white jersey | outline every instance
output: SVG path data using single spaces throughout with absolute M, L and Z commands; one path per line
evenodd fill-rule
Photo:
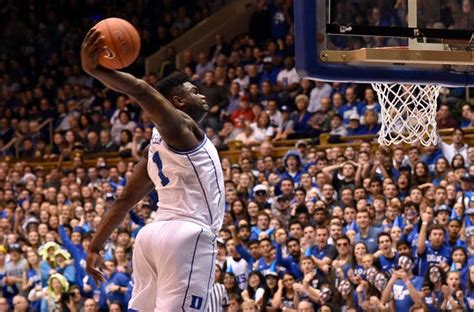
M 238 287 L 242 290 L 243 290 L 247 289 L 247 285 L 249 272 L 251 268 L 250 267 L 250 266 L 246 260 L 242 258 L 238 261 L 236 261 L 233 257 L 229 256 L 226 260 L 227 270 L 227 272 L 231 271 L 235 276 L 237 281 Z
M 161 137 L 158 130 L 154 127 L 149 149 L 147 167 L 150 178 L 154 183 L 159 198 L 158 209 L 155 215 L 155 221 L 187 220 L 204 226 L 217 235 L 222 225 L 224 214 L 224 181 L 223 174 L 218 153 L 212 142 L 205 136 L 202 143 L 191 151 L 181 152 L 173 150 Z

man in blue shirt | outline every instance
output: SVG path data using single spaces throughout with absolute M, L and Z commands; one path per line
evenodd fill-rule
M 328 242 L 329 236 L 329 232 L 328 228 L 324 227 L 318 227 L 316 230 L 316 240 L 317 244 L 312 248 L 312 258 L 316 266 L 321 272 L 328 273 L 331 267 L 331 262 L 335 259 L 337 255 L 337 251 L 334 245 L 329 245 Z
M 373 254 L 377 251 L 378 247 L 377 241 L 377 237 L 380 232 L 380 230 L 374 227 L 370 226 L 370 220 L 369 213 L 366 209 L 362 209 L 357 212 L 356 217 L 356 222 L 359 229 L 359 232 L 356 234 L 354 243 L 363 242 L 366 244 L 368 252 Z
M 392 250 L 392 239 L 388 233 L 383 232 L 378 235 L 378 241 L 379 251 L 375 255 L 376 259 L 375 264 L 380 270 L 380 271 L 385 273 L 392 274 L 392 270 L 394 270 L 398 263 L 398 253 Z
M 398 263 L 399 269 L 393 271 L 393 275 L 388 282 L 386 287 L 383 292 L 381 300 L 383 304 L 393 300 L 394 311 L 407 311 L 415 304 L 419 305 L 422 304 L 422 298 L 420 294 L 424 280 L 421 276 L 414 276 L 412 272 L 413 262 L 411 255 L 407 254 L 407 255 L 400 256 Z
M 424 276 L 428 267 L 432 265 L 443 265 L 441 266 L 451 265 L 451 252 L 449 247 L 445 245 L 445 232 L 443 226 L 437 224 L 431 225 L 429 229 L 428 228 L 430 217 L 427 213 L 422 213 L 422 223 L 418 240 L 418 248 L 417 253 L 420 258 L 419 267 L 419 275 Z M 428 236 L 429 241 L 426 240 Z
M 281 244 L 277 243 L 276 246 L 276 265 L 284 267 L 298 280 L 304 277 L 299 267 L 299 261 L 301 257 L 301 250 L 299 240 L 295 238 L 289 238 L 286 244 L 288 251 L 289 255 L 285 258 L 282 254 L 282 248 Z

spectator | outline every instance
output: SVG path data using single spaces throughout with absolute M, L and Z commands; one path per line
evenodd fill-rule
M 219 86 L 215 83 L 214 74 L 211 70 L 205 73 L 204 82 L 201 86 L 201 93 L 206 96 L 207 101 L 209 106 L 209 113 L 206 118 L 206 124 L 216 130 L 219 130 L 221 126 L 219 117 L 222 110 L 226 108 L 229 102 L 226 91 L 223 87 Z
M 213 62 L 209 61 L 208 60 L 206 53 L 202 52 L 198 54 L 198 65 L 197 63 L 195 71 L 197 76 L 198 74 L 199 79 L 202 80 L 205 78 L 205 74 L 208 72 L 213 72 L 214 68 Z
M 308 122 L 311 116 L 311 114 L 307 111 L 309 100 L 308 102 L 308 97 L 304 95 L 299 95 L 295 100 L 296 105 L 298 110 L 292 114 L 292 120 L 294 124 L 293 128 L 295 137 L 300 138 L 305 136 L 306 131 L 308 131 Z
M 258 116 L 258 120 L 250 125 L 253 130 L 253 131 L 255 138 L 258 142 L 262 142 L 266 140 L 271 140 L 274 134 L 274 129 L 271 125 L 270 123 L 270 119 L 267 113 L 263 112 Z
M 25 312 L 30 311 L 29 308 L 29 304 L 26 298 L 20 295 L 18 295 L 13 298 L 13 302 L 14 312 Z
M 106 130 L 102 130 L 100 133 L 100 147 L 99 151 L 102 152 L 113 152 L 118 151 L 119 147 L 112 139 L 110 131 Z
M 328 97 L 329 97 L 332 91 L 332 89 L 330 85 L 321 81 L 316 81 L 315 83 L 315 87 L 311 90 L 310 101 L 309 108 L 308 106 L 308 111 L 313 113 L 319 110 L 321 110 L 321 102 L 323 98 Z
M 460 127 L 463 128 L 471 127 L 474 126 L 474 113 L 472 107 L 473 106 L 469 103 L 464 102 L 464 103 L 461 104 L 461 111 L 463 119 L 462 119 Z
M 453 128 L 456 127 L 456 121 L 452 118 L 450 110 L 448 105 L 446 104 L 441 104 L 436 117 L 437 125 L 439 129 Z
M 467 145 L 463 142 L 464 138 L 464 134 L 463 130 L 458 128 L 453 131 L 452 136 L 452 143 L 450 144 L 446 143 L 442 141 L 440 142 L 442 151 L 444 156 L 448 161 L 450 164 L 456 154 L 461 154 L 465 160 L 466 158 L 467 160 Z
M 114 123 L 111 130 L 111 135 L 113 140 L 116 144 L 120 144 L 122 130 L 128 130 L 133 133 L 133 132 L 137 125 L 134 121 L 130 120 L 130 115 L 127 111 L 123 110 L 119 112 L 119 117 Z

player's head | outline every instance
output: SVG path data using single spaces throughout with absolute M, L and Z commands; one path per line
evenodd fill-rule
M 206 115 L 209 108 L 205 96 L 201 94 L 196 86 L 190 82 L 188 78 L 184 73 L 177 72 L 159 81 L 156 87 L 159 92 L 165 97 L 178 109 L 186 113 L 197 122 L 200 122 Z

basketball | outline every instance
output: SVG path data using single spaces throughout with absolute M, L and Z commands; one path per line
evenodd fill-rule
M 100 31 L 105 38 L 105 48 L 99 60 L 99 64 L 110 69 L 122 69 L 134 62 L 138 55 L 140 50 L 140 37 L 134 26 L 127 21 L 119 18 L 109 18 L 101 21 L 94 26 Z

